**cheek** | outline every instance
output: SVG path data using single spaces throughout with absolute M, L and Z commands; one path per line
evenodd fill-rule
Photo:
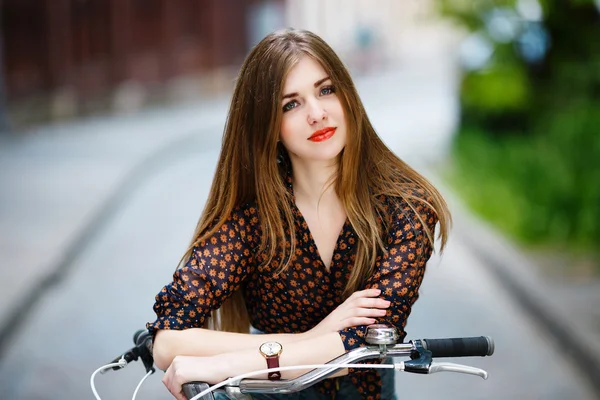
M 340 101 L 336 99 L 336 100 L 332 105 L 332 109 L 335 114 L 337 118 L 342 120 L 342 122 L 345 122 L 345 115 L 343 107 Z
M 293 116 L 285 116 L 282 122 L 280 132 L 280 139 L 284 144 L 294 137 L 297 130 L 297 125 L 294 120 Z

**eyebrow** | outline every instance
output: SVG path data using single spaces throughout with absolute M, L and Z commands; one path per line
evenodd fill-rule
M 331 77 L 327 76 L 323 78 L 314 83 L 314 87 L 316 88 L 324 82 L 330 79 L 330 78 Z M 298 93 L 296 92 L 292 93 L 286 94 L 281 98 L 283 99 L 292 98 L 298 96 Z

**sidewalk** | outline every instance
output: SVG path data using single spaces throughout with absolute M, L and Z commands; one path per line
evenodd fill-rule
M 157 162 L 153 159 L 164 157 L 171 147 L 178 152 L 186 140 L 205 141 L 207 149 L 219 145 L 229 99 L 222 96 L 209 102 L 189 104 L 175 108 L 149 109 L 130 116 L 110 116 L 41 127 L 22 134 L 16 139 L 0 138 L 0 266 L 0 279 L 3 283 L 3 301 L 0 307 L 0 357 L 13 332 L 39 297 L 66 274 L 78 257 L 85 257 L 81 252 L 106 217 L 131 190 L 135 190 L 136 179 L 142 170 Z
M 580 373 L 587 381 L 600 400 L 600 277 L 582 277 L 552 274 L 547 271 L 554 268 L 541 262 L 525 252 L 516 244 L 502 235 L 492 226 L 469 212 L 455 194 L 435 177 L 434 182 L 443 192 L 453 214 L 453 227 L 452 234 L 458 235 L 461 239 L 503 285 L 514 299 L 540 328 L 555 344 L 558 349 L 569 357 Z M 563 265 L 564 272 L 568 272 L 571 266 Z

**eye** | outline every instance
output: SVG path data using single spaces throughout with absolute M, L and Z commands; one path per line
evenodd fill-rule
M 287 103 L 283 106 L 283 112 L 286 112 L 291 110 L 296 107 L 297 107 L 298 103 L 296 100 L 294 100 Z
M 328 95 L 334 93 L 335 93 L 335 88 L 332 86 L 326 86 L 322 88 L 321 87 L 320 94 L 323 95 Z

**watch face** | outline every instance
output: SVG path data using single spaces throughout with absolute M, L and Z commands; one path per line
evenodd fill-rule
M 266 356 L 274 356 L 279 354 L 282 350 L 282 346 L 280 343 L 276 342 L 266 342 L 260 346 L 260 351 Z

